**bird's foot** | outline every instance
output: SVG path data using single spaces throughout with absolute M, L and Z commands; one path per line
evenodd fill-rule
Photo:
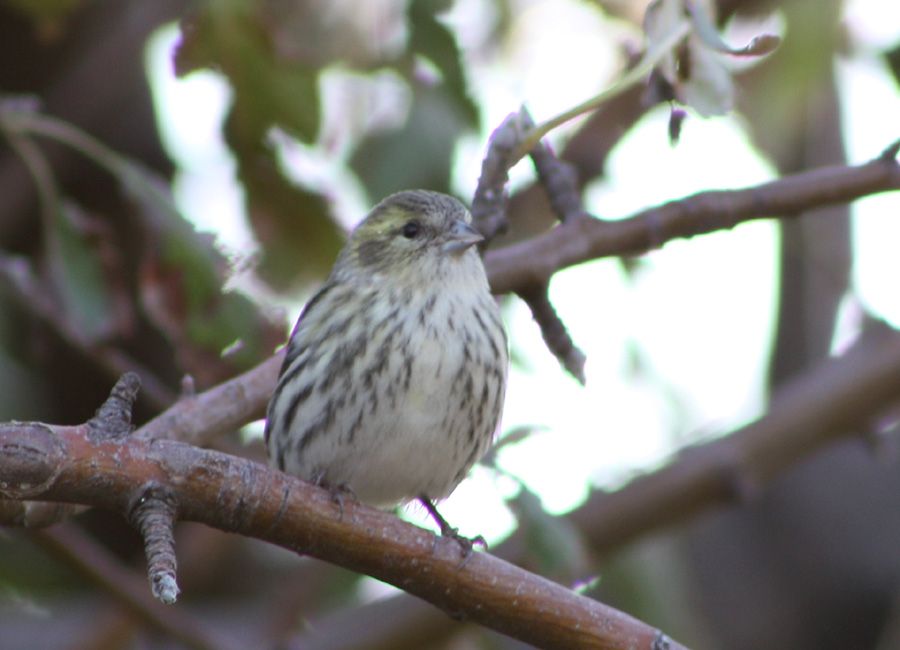
M 487 550 L 487 544 L 485 539 L 480 535 L 470 538 L 464 536 L 458 533 L 458 529 L 451 526 L 437 510 L 434 504 L 429 498 L 423 496 L 418 499 L 432 518 L 439 526 L 441 537 L 454 540 L 460 548 L 462 559 L 461 568 L 466 564 L 473 553 L 474 546 L 478 545 Z M 436 536 L 433 551 L 436 549 L 437 540 Z
M 314 479 L 314 484 L 328 491 L 332 500 L 339 507 L 339 520 L 343 520 L 345 500 L 349 498 L 350 502 L 358 505 L 359 499 L 349 484 L 345 483 L 336 485 L 330 484 L 321 472 Z

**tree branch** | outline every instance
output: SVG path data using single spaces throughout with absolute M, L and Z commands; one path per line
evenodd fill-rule
M 849 201 L 871 194 L 900 189 L 900 167 L 896 159 L 898 143 L 894 143 L 881 156 L 863 165 L 826 167 L 786 177 L 746 189 L 703 192 L 649 209 L 621 221 L 603 221 L 589 217 L 573 219 L 537 237 L 485 253 L 485 263 L 493 291 L 498 294 L 514 292 L 524 287 L 543 285 L 558 270 L 593 259 L 617 255 L 637 255 L 659 247 L 671 240 L 731 228 L 740 223 L 754 219 L 778 217 L 795 217 L 810 209 Z
M 656 647 L 681 648 L 658 631 L 625 614 L 487 554 L 477 553 L 461 563 L 458 545 L 388 514 L 357 503 L 345 502 L 341 511 L 328 492 L 251 461 L 169 440 L 149 440 L 133 437 L 123 440 L 95 439 L 87 426 L 51 426 L 35 423 L 0 425 L 0 494 L 7 498 L 74 502 L 128 513 L 136 496 L 149 484 L 164 486 L 177 504 L 179 517 L 262 540 L 379 578 L 428 601 L 456 617 L 467 618 L 527 642 L 547 648 L 652 648 Z
M 140 428 L 134 435 L 145 439 L 164 438 L 186 442 L 200 446 L 207 445 L 219 435 L 233 431 L 250 422 L 264 417 L 266 406 L 275 386 L 283 357 L 283 350 L 254 368 L 199 394 L 182 396 L 176 403 Z
M 694 516 L 718 506 L 744 502 L 760 494 L 765 485 L 814 452 L 839 439 L 866 430 L 877 417 L 895 407 L 900 397 L 900 331 L 881 332 L 863 340 L 841 357 L 827 361 L 786 385 L 775 399 L 769 412 L 758 420 L 717 440 L 685 449 L 671 463 L 657 471 L 640 476 L 613 493 L 594 492 L 583 506 L 567 515 L 594 552 L 605 556 L 642 536 L 688 521 Z M 401 594 L 385 600 L 340 612 L 318 625 L 315 633 L 295 638 L 294 647 L 318 648 L 317 639 L 367 620 L 403 620 L 402 626 L 376 626 L 365 642 L 352 646 L 355 650 L 400 647 L 410 640 L 405 636 L 412 631 L 419 645 L 426 645 L 447 630 L 432 610 L 416 608 L 408 595 Z M 497 555 L 517 564 L 526 559 L 526 540 L 518 531 L 493 550 Z

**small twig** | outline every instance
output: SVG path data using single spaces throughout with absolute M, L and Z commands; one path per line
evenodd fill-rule
M 528 304 L 536 321 L 539 326 L 544 340 L 548 348 L 557 358 L 567 371 L 583 385 L 586 383 L 584 368 L 586 358 L 584 354 L 573 342 L 566 328 L 549 299 L 547 284 L 518 291 L 518 295 Z
M 135 372 L 127 372 L 121 376 L 112 389 L 110 395 L 97 411 L 94 417 L 86 423 L 88 427 L 93 440 L 98 441 L 104 439 L 120 439 L 129 435 L 132 429 L 131 418 L 133 407 L 141 385 L 140 377 Z
M 197 394 L 195 381 L 192 375 L 187 374 L 182 377 L 180 391 L 180 398 L 182 399 L 194 397 Z
M 583 218 L 572 220 L 532 239 L 486 252 L 485 262 L 493 292 L 502 294 L 545 283 L 560 269 L 601 257 L 643 254 L 671 240 L 731 228 L 740 223 L 754 219 L 798 216 L 815 208 L 846 202 L 871 194 L 900 189 L 900 166 L 892 155 L 897 153 L 890 147 L 873 161 L 857 166 L 834 166 L 812 170 L 743 189 L 703 192 L 642 211 L 627 219 L 612 221 Z
M 511 153 L 521 140 L 522 133 L 530 120 L 521 111 L 507 116 L 491 135 L 471 207 L 472 218 L 488 243 L 496 235 L 505 231 L 507 227 L 506 204 L 506 186 L 509 170 L 515 162 L 511 160 Z
M 578 186 L 577 172 L 572 164 L 558 158 L 549 143 L 542 139 L 533 148 L 529 153 L 541 184 L 548 197 L 552 209 L 562 224 L 585 214 Z M 529 126 L 533 126 L 530 116 L 523 107 L 522 111 L 528 118 Z
M 284 354 L 283 350 L 255 367 L 206 391 L 193 396 L 186 395 L 166 410 L 138 429 L 134 436 L 145 439 L 162 438 L 178 440 L 201 446 L 207 444 L 221 433 L 235 430 L 247 423 L 264 416 L 266 405 L 273 392 Z
M 540 328 L 544 341 L 566 370 L 583 385 L 586 381 L 584 373 L 585 355 L 574 343 L 565 325 L 549 299 L 549 282 L 521 289 L 517 293 L 529 307 L 536 322 Z M 561 223 L 566 223 L 583 216 L 584 212 L 574 167 L 558 158 L 547 141 L 539 140 L 529 154 L 536 169 L 540 181 L 548 197 L 552 209 Z M 533 128 L 533 123 L 529 114 L 524 107 L 521 111 L 521 121 L 524 128 Z
M 175 554 L 174 527 L 177 511 L 174 495 L 161 485 L 152 482 L 141 490 L 129 510 L 128 517 L 133 526 L 139 530 L 144 541 L 148 567 L 148 575 L 154 597 L 166 604 L 172 604 L 176 601 L 179 590 L 176 577 L 177 563 Z
M 577 184 L 577 173 L 573 165 L 558 158 L 548 143 L 541 141 L 530 154 L 540 181 L 546 192 L 552 209 L 562 224 L 584 215 L 584 210 Z

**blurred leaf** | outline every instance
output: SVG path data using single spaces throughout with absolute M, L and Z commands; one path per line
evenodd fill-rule
M 544 425 L 527 424 L 505 431 L 479 462 L 488 467 L 496 468 L 496 462 L 497 454 L 505 447 L 522 442 L 534 434 L 541 432 L 545 432 L 549 429 Z
M 320 109 L 318 86 L 318 68 L 301 62 L 280 60 L 274 53 L 265 23 L 260 17 L 256 3 L 238 0 L 205 3 L 200 11 L 181 23 L 182 35 L 174 56 L 176 72 L 181 76 L 199 68 L 210 67 L 220 70 L 227 76 L 234 90 L 231 118 L 232 128 L 242 131 L 244 139 L 261 141 L 272 126 L 278 126 L 304 142 L 313 141 L 319 129 Z
M 20 362 L 13 356 L 21 352 L 21 339 L 10 341 L 0 331 L 0 421 L 19 420 L 36 420 L 52 411 L 52 402 L 49 398 L 41 374 L 41 368 L 36 368 L 31 365 Z M 0 297 L 0 310 L 8 311 L 9 307 Z
M 524 534 L 529 562 L 528 568 L 557 581 L 571 584 L 583 580 L 588 573 L 589 555 L 579 531 L 571 522 L 564 518 L 547 513 L 539 497 L 523 486 L 518 495 L 508 503 L 518 520 L 520 531 Z
M 286 41 L 285 28 L 277 18 L 283 16 L 292 23 L 305 17 L 307 22 L 316 18 L 309 8 L 295 3 L 256 3 L 239 0 L 205 3 L 201 11 L 182 23 L 182 37 L 175 56 L 176 68 L 180 74 L 202 67 L 213 67 L 221 70 L 228 78 L 234 90 L 234 100 L 226 122 L 226 139 L 237 160 L 239 177 L 244 186 L 247 211 L 252 226 L 263 248 L 258 269 L 261 276 L 276 289 L 287 290 L 299 283 L 324 276 L 332 264 L 344 240 L 343 233 L 331 219 L 327 203 L 322 196 L 297 186 L 281 172 L 268 136 L 272 128 L 277 127 L 304 142 L 312 142 L 318 133 L 320 114 L 318 80 L 319 66 L 326 62 L 317 58 L 285 57 L 285 50 L 297 55 Z M 273 44 L 280 43 L 278 52 Z
M 258 0 L 257 13 L 275 52 L 282 60 L 299 62 L 315 67 L 325 67 L 336 62 L 360 70 L 372 70 L 395 56 L 403 34 L 407 0 L 381 0 L 376 3 L 358 3 L 358 10 L 347 10 L 353 5 L 330 0 Z
M 94 342 L 110 337 L 114 331 L 113 314 L 113 303 L 102 263 L 95 246 L 88 239 L 88 218 L 77 205 L 69 201 L 57 201 L 52 223 L 48 224 L 54 230 L 46 235 L 52 243 L 47 252 L 46 265 L 49 277 L 63 310 L 59 316 L 72 322 L 85 341 Z
M 409 34 L 406 54 L 394 64 L 394 68 L 409 81 L 413 94 L 411 108 L 405 123 L 396 130 L 374 134 L 363 141 L 354 152 L 350 164 L 367 189 L 370 197 L 376 200 L 396 191 L 418 187 L 448 192 L 455 145 L 460 135 L 479 126 L 479 110 L 469 95 L 460 52 L 453 34 L 434 14 L 450 7 L 450 3 L 442 0 L 420 0 L 408 4 L 407 15 Z M 439 73 L 440 79 L 424 81 L 416 59 L 425 59 Z
M 697 46 L 696 41 L 692 38 L 688 43 L 686 50 L 681 54 L 682 60 L 679 64 L 680 78 L 676 88 L 678 100 L 691 107 L 704 117 L 727 114 L 734 106 L 734 85 L 731 74 L 717 52 Z
M 694 33 L 706 47 L 719 52 L 736 56 L 762 56 L 772 52 L 777 48 L 781 41 L 779 36 L 771 34 L 763 34 L 755 37 L 743 48 L 732 47 L 723 40 L 712 20 L 702 3 L 690 3 L 685 6 L 691 20 Z
M 408 18 L 410 29 L 408 48 L 410 52 L 427 58 L 442 73 L 442 84 L 446 92 L 446 99 L 453 102 L 467 127 L 477 128 L 479 124 L 479 110 L 469 95 L 460 52 L 454 35 L 444 24 L 437 20 L 434 12 L 448 9 L 451 3 L 440 0 L 421 0 L 409 3 Z
M 646 46 L 648 50 L 652 49 L 665 39 L 666 35 L 673 31 L 685 16 L 682 0 L 653 0 L 647 8 L 644 15 L 643 26 L 645 34 Z M 663 59 L 657 67 L 658 70 L 666 80 L 676 79 L 677 73 L 677 58 L 670 56 Z
M 731 110 L 734 104 L 734 85 L 731 72 L 720 57 L 724 54 L 739 56 L 760 56 L 771 52 L 780 44 L 780 37 L 768 33 L 754 38 L 747 46 L 740 48 L 731 47 L 723 40 L 703 4 L 684 0 L 654 0 L 645 11 L 644 26 L 648 47 L 663 40 L 685 17 L 689 18 L 691 30 L 689 36 L 658 64 L 656 71 L 666 82 L 669 90 L 676 100 L 693 108 L 703 116 L 721 115 Z M 657 89 L 657 95 L 664 97 L 668 91 Z
M 178 212 L 164 183 L 151 172 L 135 163 L 121 164 L 118 174 L 124 190 L 139 209 L 146 235 L 139 288 L 142 303 L 149 317 L 175 344 L 182 367 L 195 376 L 199 385 L 207 385 L 238 370 L 247 368 L 268 356 L 284 337 L 283 327 L 267 319 L 246 295 L 222 291 L 228 270 L 227 260 L 214 248 L 212 236 L 199 234 Z M 222 358 L 221 352 L 236 342 L 243 343 L 235 354 Z
M 271 146 L 243 140 L 228 128 L 229 143 L 237 155 L 239 176 L 246 190 L 246 203 L 248 216 L 261 245 L 261 255 L 257 269 L 261 277 L 278 290 L 286 291 L 314 280 L 320 280 L 326 276 L 345 240 L 345 233 L 331 218 L 329 207 L 324 197 L 294 184 L 280 170 Z
M 60 23 L 83 4 L 85 0 L 5 0 L 5 4 L 26 15 L 35 22 L 42 31 L 54 30 L 58 28 Z
M 900 44 L 885 53 L 886 60 L 895 80 L 896 84 L 900 84 Z
M 443 86 L 423 87 L 414 87 L 414 98 L 408 118 L 400 129 L 375 135 L 365 140 L 353 155 L 350 164 L 364 184 L 374 201 L 396 191 L 413 188 L 423 188 L 448 192 L 454 150 L 457 139 L 467 128 L 468 121 Z

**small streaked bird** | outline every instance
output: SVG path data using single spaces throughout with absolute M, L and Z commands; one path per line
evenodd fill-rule
M 368 504 L 385 507 L 418 498 L 439 525 L 443 535 L 455 537 L 467 552 L 472 543 L 457 535 L 437 511 L 433 502 L 449 495 L 490 446 L 502 411 L 508 361 L 506 336 L 475 244 L 484 239 L 471 225 L 471 215 L 457 199 L 439 193 L 417 190 L 397 193 L 380 202 L 351 234 L 327 281 L 306 306 L 291 334 L 277 386 L 268 407 L 265 435 L 270 462 L 280 470 L 331 489 L 335 494 L 345 491 Z

